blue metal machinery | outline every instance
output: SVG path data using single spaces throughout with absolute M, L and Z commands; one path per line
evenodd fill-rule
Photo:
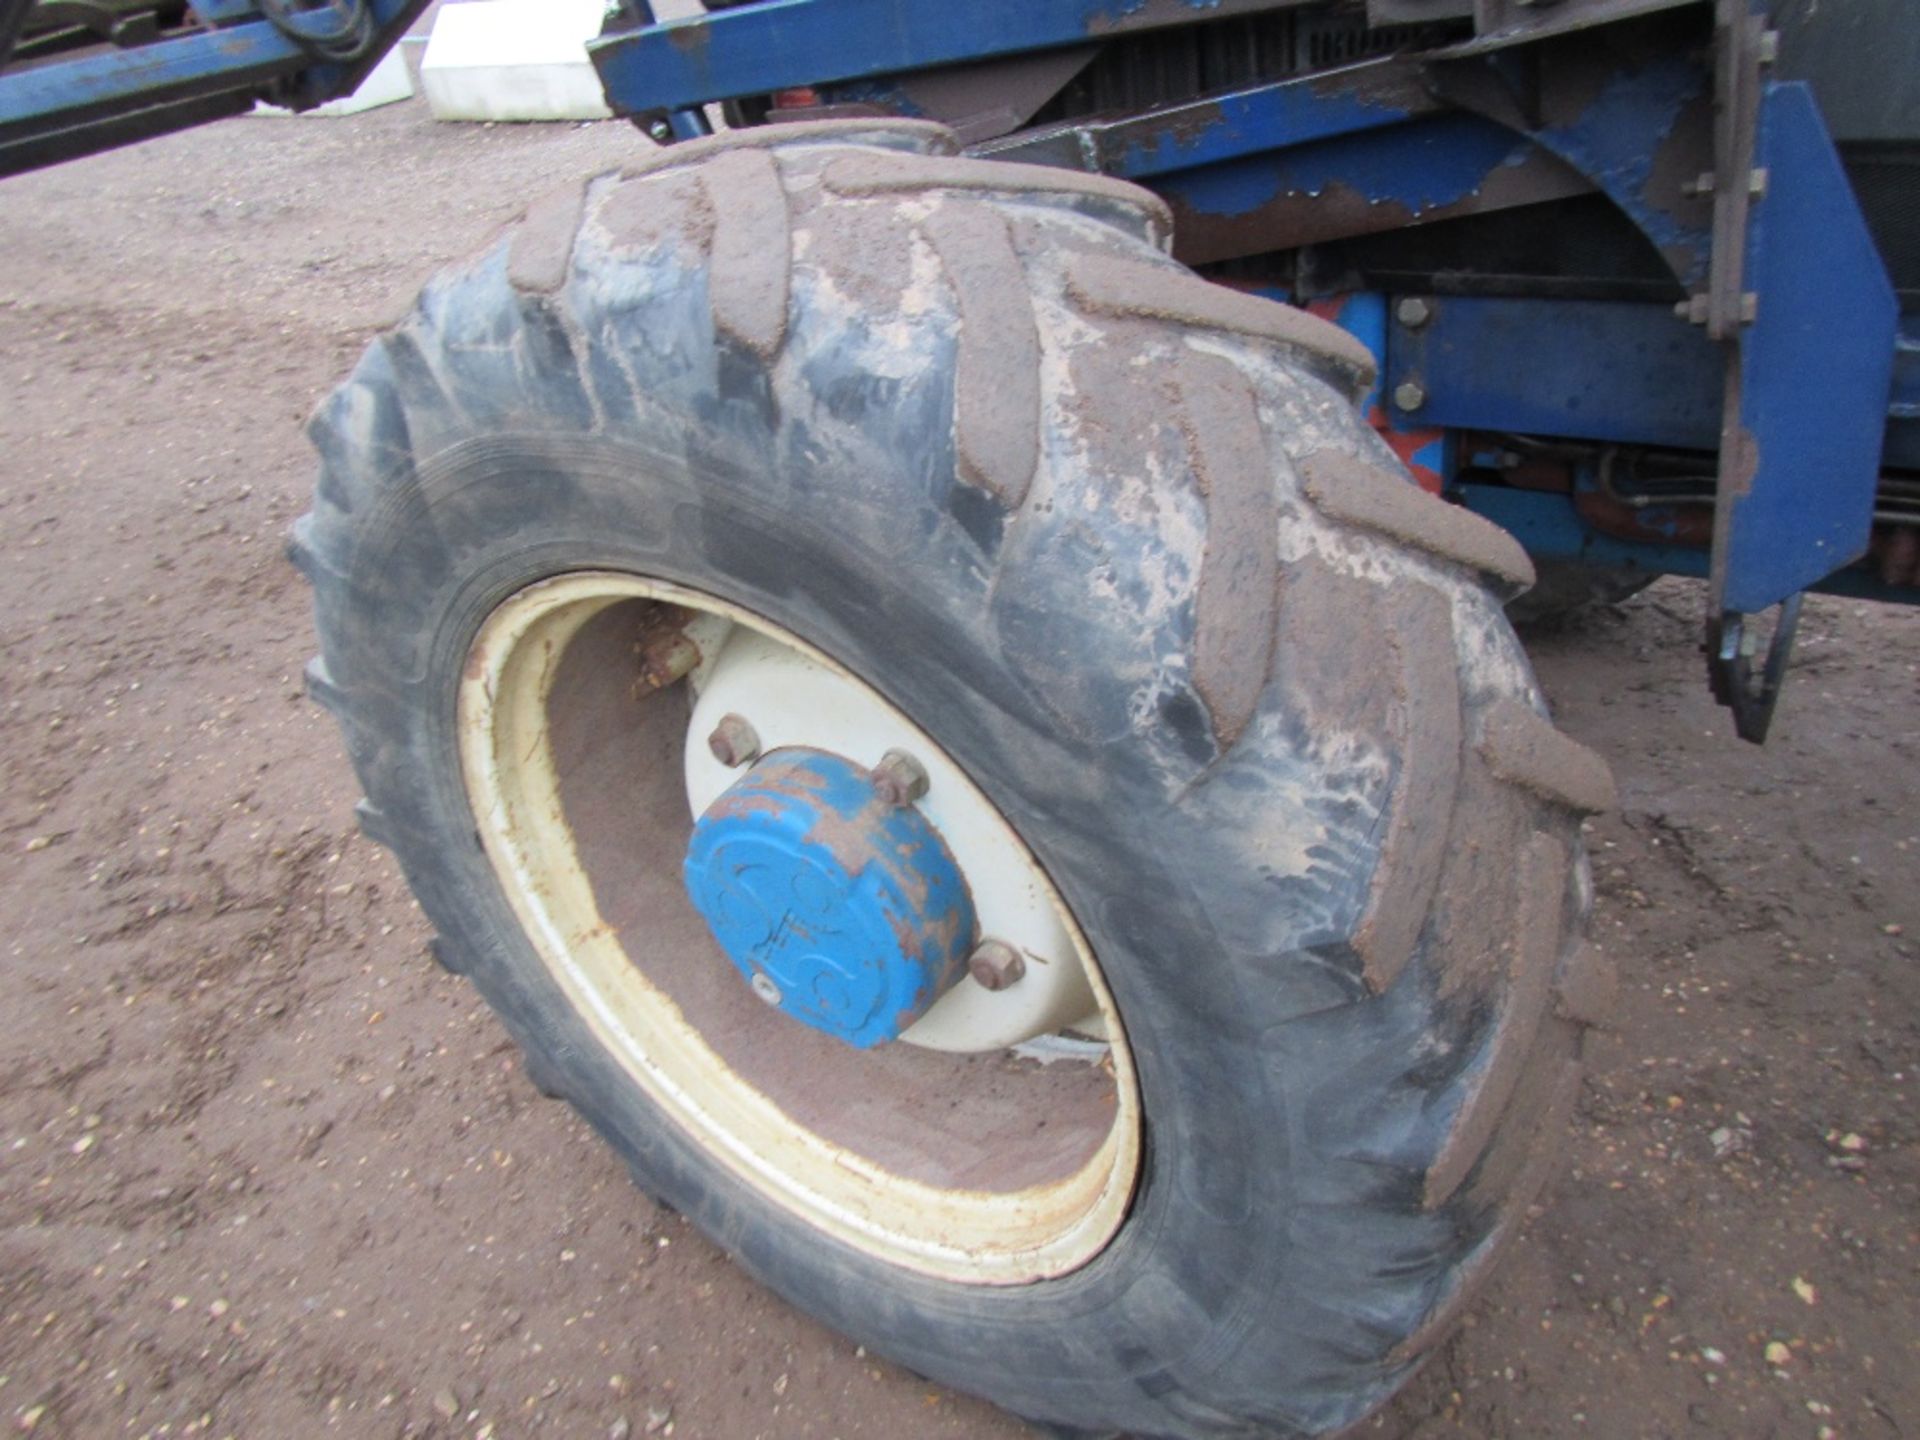
M 923 114 L 952 123 L 976 153 L 1123 175 L 1157 190 L 1176 212 L 1176 255 L 1223 283 L 1267 291 L 1337 318 L 1377 352 L 1382 374 L 1372 417 L 1420 480 L 1512 529 L 1540 560 L 1709 579 L 1705 635 L 1712 683 L 1747 738 L 1764 737 L 1802 593 L 1811 589 L 1920 601 L 1920 313 L 1909 216 L 1920 213 L 1920 41 L 1903 0 L 1858 0 L 1843 22 L 1791 0 L 1636 0 L 1191 0 L 1033 0 L 988 11 L 931 0 L 738 0 L 689 19 L 656 24 L 645 0 L 621 0 L 592 53 L 611 104 L 666 142 L 705 131 L 704 106 L 724 103 L 734 124 L 849 114 Z M 263 87 L 299 105 L 345 90 L 422 9 L 422 0 L 202 0 L 190 11 L 159 5 L 160 36 L 139 45 L 25 55 L 0 74 L 0 173 L 236 110 Z M 358 19 L 363 49 L 328 51 L 300 32 Z M 21 0 L 0 0 L 0 43 L 29 9 Z M 1754 632 L 1777 609 L 1767 645 Z
M 352 92 L 427 6 L 429 0 L 223 0 L 146 4 L 117 0 L 36 4 L 36 0 L 0 0 L 0 176 L 246 111 L 261 97 L 302 110 Z
M 977 935 L 972 901 L 959 868 L 929 820 L 911 804 L 896 804 L 865 769 L 840 756 L 796 747 L 774 752 L 755 764 L 698 818 L 683 871 L 688 892 L 716 939 L 759 997 L 782 1012 L 858 1049 L 894 1040 L 964 975 Z

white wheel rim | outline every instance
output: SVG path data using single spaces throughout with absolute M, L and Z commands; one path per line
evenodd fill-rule
M 461 767 L 477 832 L 489 861 L 544 969 L 608 1055 L 707 1152 L 738 1178 L 804 1221 L 875 1257 L 924 1273 L 973 1284 L 1018 1284 L 1075 1270 L 1101 1251 L 1119 1227 L 1131 1198 L 1141 1153 L 1137 1089 L 1120 1019 L 1085 938 L 1030 851 L 949 755 L 872 689 L 808 644 L 742 608 L 670 583 L 610 572 L 582 572 L 538 583 L 509 598 L 485 620 L 468 656 L 457 701 Z M 912 740 L 946 787 L 964 786 L 970 814 L 991 816 L 1007 863 L 1024 866 L 1052 909 L 1112 1043 L 1095 1076 L 1083 1063 L 1071 1071 L 980 1055 L 961 1059 L 889 1045 L 880 1090 L 910 1106 L 918 1085 L 963 1085 L 962 1097 L 899 1115 L 886 1114 L 857 1065 L 863 1056 L 821 1036 L 776 1034 L 810 1078 L 835 1075 L 850 1111 L 872 1111 L 872 1138 L 851 1118 L 798 1118 L 813 1102 L 790 1082 L 776 1083 L 736 1030 L 759 1022 L 713 1007 L 735 1003 L 699 967 L 730 965 L 708 938 L 711 956 L 695 955 L 691 943 L 648 950 L 649 926 L 619 923 L 608 867 L 592 875 L 583 853 L 618 854 L 598 829 L 588 846 L 588 813 L 613 813 L 604 783 L 583 791 L 587 754 L 611 753 L 612 742 L 573 742 L 574 731 L 599 737 L 606 729 L 564 718 L 608 699 L 586 647 L 570 666 L 569 651 L 584 633 L 604 639 L 632 601 L 664 602 L 699 616 L 689 633 L 713 634 L 720 619 L 769 639 L 858 692 L 861 705 Z M 655 796 L 664 777 L 686 802 L 683 775 L 640 778 Z M 666 734 L 676 716 L 662 709 L 646 722 Z M 655 904 L 671 904 L 668 892 L 653 884 Z M 664 693 L 635 705 L 665 705 Z M 939 1127 L 967 1127 L 958 1139 Z

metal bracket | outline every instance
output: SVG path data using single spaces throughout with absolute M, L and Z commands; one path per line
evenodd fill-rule
M 1761 0 L 1718 0 L 1713 242 L 1706 294 L 1695 296 L 1692 314 L 1727 355 L 1705 632 L 1710 684 L 1732 710 L 1742 739 L 1764 738 L 1791 649 L 1800 594 L 1862 555 L 1869 542 L 1897 328 L 1897 301 L 1817 108 L 1803 85 L 1765 79 L 1774 48 Z M 1761 676 L 1753 676 L 1744 618 L 1782 606 Z
M 665 146 L 681 141 L 700 138 L 713 132 L 703 109 L 698 105 L 679 108 L 637 111 L 630 117 L 655 143 Z M 601 33 L 601 40 L 659 24 L 652 0 L 612 0 Z
M 1768 733 L 1797 628 L 1801 593 L 1784 602 L 1758 684 L 1754 684 L 1745 615 L 1726 606 L 1730 536 L 1736 499 L 1750 490 L 1759 459 L 1741 423 L 1745 396 L 1739 331 L 1757 319 L 1758 298 L 1742 288 L 1752 189 L 1735 178 L 1751 173 L 1759 123 L 1765 19 L 1759 0 L 1716 0 L 1714 47 L 1715 90 L 1714 171 L 1700 176 L 1694 190 L 1714 198 L 1708 288 L 1676 306 L 1676 313 L 1705 328 L 1709 338 L 1730 348 L 1724 378 L 1721 438 L 1705 636 L 1709 685 L 1716 700 L 1731 710 L 1738 737 L 1760 744 Z
M 1714 131 L 1715 170 L 1695 182 L 1696 193 L 1710 191 L 1714 200 L 1712 258 L 1702 319 L 1712 340 L 1727 341 L 1754 318 L 1749 294 L 1742 289 L 1748 212 L 1757 187 L 1739 182 L 1738 177 L 1752 176 L 1759 115 L 1763 67 L 1771 58 L 1773 46 L 1764 11 L 1756 11 L 1751 0 L 1718 0 L 1715 37 L 1716 109 Z
M 1804 597 L 1803 591 L 1787 598 L 1779 607 L 1779 614 L 1761 670 L 1756 678 L 1751 660 L 1758 647 L 1746 626 L 1750 616 L 1726 610 L 1708 622 L 1709 675 L 1716 701 L 1731 709 L 1738 737 L 1756 744 L 1765 742 L 1793 646 Z

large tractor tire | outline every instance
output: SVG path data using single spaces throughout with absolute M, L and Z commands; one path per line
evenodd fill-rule
M 1509 621 L 1524 629 L 1562 626 L 1595 606 L 1618 604 L 1645 589 L 1658 577 L 1631 570 L 1589 566 L 1558 560 L 1536 561 L 1536 584 L 1507 603 Z
M 1576 936 L 1589 901 L 1580 818 L 1610 803 L 1605 765 L 1553 727 L 1500 606 L 1531 572 L 1508 535 L 1415 489 L 1352 406 L 1371 363 L 1342 333 L 1290 308 L 1211 286 L 1168 258 L 1169 215 L 1148 192 L 1102 178 L 959 158 L 940 127 L 853 121 L 751 131 L 678 146 L 555 195 L 481 257 L 436 279 L 312 422 L 324 467 L 291 553 L 314 585 L 321 647 L 310 689 L 338 717 L 364 788 L 363 828 L 400 858 L 452 968 L 472 979 L 526 1051 L 529 1074 L 584 1113 L 656 1194 L 793 1303 L 903 1366 L 1069 1434 L 1171 1437 L 1326 1436 L 1378 1407 L 1443 1337 L 1520 1223 L 1574 1102 L 1584 1028 L 1603 1006 L 1607 977 Z

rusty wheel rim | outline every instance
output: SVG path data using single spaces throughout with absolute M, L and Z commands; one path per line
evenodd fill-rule
M 828 657 L 764 618 L 694 590 L 641 576 L 596 571 L 555 577 L 513 594 L 488 616 L 471 646 L 457 700 L 461 769 L 480 844 L 543 969 L 598 1045 L 671 1121 L 735 1178 L 807 1224 L 877 1259 L 966 1284 L 1015 1284 L 1065 1274 L 1100 1254 L 1120 1226 L 1132 1196 L 1141 1154 L 1138 1091 L 1120 1017 L 1084 935 L 1024 843 L 1002 819 L 1006 840 L 1040 878 L 1083 967 L 1109 1042 L 1061 1065 L 1012 1054 L 942 1054 L 899 1044 L 857 1052 L 766 1010 L 724 962 L 678 886 L 677 857 L 693 818 L 679 777 L 690 699 L 680 684 L 641 694 L 618 661 L 648 608 L 663 606 L 777 641 L 887 703 Z M 945 765 L 954 762 L 904 715 L 886 706 Z

